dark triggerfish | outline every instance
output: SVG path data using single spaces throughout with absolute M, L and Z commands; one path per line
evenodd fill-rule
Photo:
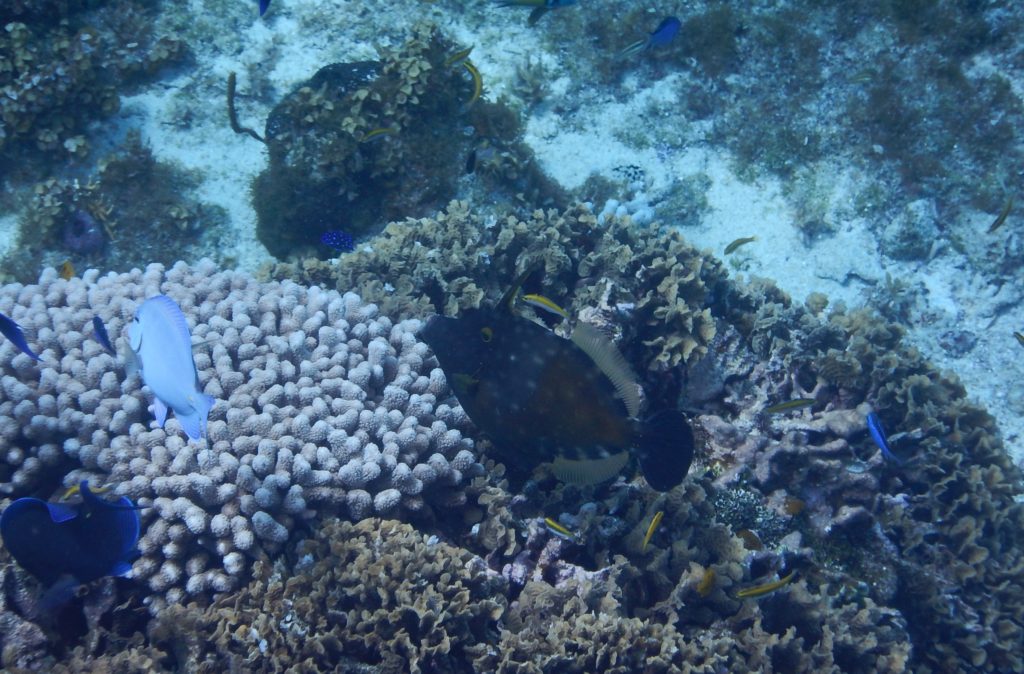
M 614 477 L 627 464 L 632 449 L 650 486 L 663 492 L 682 482 L 692 461 L 694 444 L 693 434 L 683 414 L 673 410 L 661 411 L 645 421 L 638 421 L 639 390 L 625 361 L 613 345 L 586 324 L 578 324 L 570 341 L 514 313 L 514 305 L 526 273 L 495 307 L 468 311 L 458 318 L 432 316 L 419 335 L 432 348 L 458 400 L 476 426 L 488 435 L 507 460 L 514 465 L 534 467 L 547 462 L 560 480 L 581 484 L 594 484 Z
M 140 531 L 140 517 L 136 507 L 126 496 L 112 502 L 98 496 L 90 490 L 87 483 L 82 481 L 79 488 L 82 501 L 76 504 L 43 501 L 36 498 L 18 498 L 0 514 L 0 532 L 4 545 L 16 562 L 48 586 L 68 577 L 79 583 L 86 583 L 103 577 L 124 575 L 131 570 L 131 562 L 137 557 L 136 546 Z

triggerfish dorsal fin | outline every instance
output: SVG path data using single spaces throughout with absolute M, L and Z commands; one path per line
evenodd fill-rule
M 619 473 L 629 460 L 629 452 L 621 452 L 616 454 L 596 459 L 570 459 L 560 456 L 555 458 L 551 463 L 551 470 L 557 479 L 563 482 L 582 486 L 598 484 L 611 479 Z
M 695 441 L 691 427 L 683 414 L 675 410 L 663 410 L 640 424 L 637 454 L 643 474 L 650 486 L 659 491 L 666 491 L 679 484 L 686 475 L 693 460 Z
M 578 323 L 573 330 L 571 337 L 572 342 L 587 354 L 594 363 L 612 383 L 626 407 L 629 417 L 637 418 L 640 411 L 640 394 L 636 376 L 619 350 L 594 327 L 585 323 Z

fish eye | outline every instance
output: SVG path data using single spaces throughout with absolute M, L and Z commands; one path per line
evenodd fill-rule
M 493 337 L 493 329 L 486 326 L 480 329 L 480 335 L 484 342 L 490 342 Z

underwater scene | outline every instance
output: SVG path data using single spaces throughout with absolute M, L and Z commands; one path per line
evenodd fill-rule
M 0 4 L 0 664 L 2 672 L 702 673 L 1024 672 L 1024 185 L 1024 4 L 1007 0 L 645 0 L 3 0 Z

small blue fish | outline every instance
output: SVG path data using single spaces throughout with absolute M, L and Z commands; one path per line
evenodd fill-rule
M 99 316 L 94 316 L 92 320 L 95 339 L 107 353 L 116 357 L 116 352 L 112 345 L 107 331 L 103 322 Z
M 497 6 L 502 7 L 510 7 L 515 6 L 530 7 L 534 8 L 528 18 L 528 26 L 534 26 L 542 16 L 550 10 L 570 6 L 576 4 L 577 0 L 498 0 Z
M 37 361 L 42 360 L 39 356 L 31 350 L 26 341 L 21 327 L 12 319 L 1 313 L 0 314 L 0 332 L 8 339 L 22 352 Z
M 903 465 L 903 460 L 899 459 L 892 451 L 889 445 L 888 440 L 880 419 L 878 415 L 872 411 L 867 416 L 867 424 L 870 434 L 874 441 L 881 451 L 884 458 L 899 465 Z
M 320 239 L 320 243 L 342 252 L 352 252 L 355 247 L 354 239 L 348 234 L 339 230 L 332 230 L 321 235 Z
M 167 296 L 159 295 L 147 299 L 137 310 L 128 331 L 129 344 L 140 364 L 143 381 L 154 392 L 154 411 L 158 425 L 163 428 L 169 408 L 173 410 L 177 419 L 190 439 L 197 440 L 205 437 L 208 414 L 215 400 L 199 390 L 196 366 L 193 359 L 191 337 L 185 317 L 177 303 Z
M 681 23 L 679 19 L 673 16 L 669 16 L 662 20 L 656 29 L 646 38 L 633 43 L 620 52 L 620 58 L 630 57 L 641 52 L 651 49 L 666 46 L 677 36 L 681 28 Z
M 48 502 L 32 497 L 18 498 L 0 514 L 0 533 L 5 547 L 17 563 L 47 586 L 66 584 L 69 576 L 73 581 L 70 585 L 86 583 L 107 576 L 123 576 L 131 570 L 131 563 L 138 555 L 136 547 L 140 531 L 140 519 L 137 507 L 125 496 L 111 502 L 101 498 L 90 490 L 85 480 L 79 485 L 82 501 L 76 504 Z
M 268 8 L 271 0 L 259 0 L 259 14 L 261 18 L 264 15 Z

